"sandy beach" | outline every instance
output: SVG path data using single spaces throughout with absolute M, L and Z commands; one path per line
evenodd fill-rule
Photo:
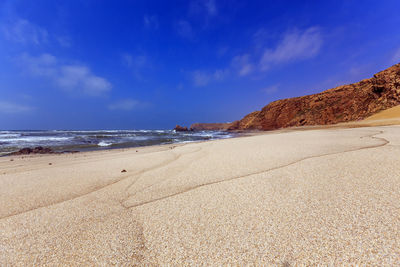
M 350 265 L 394 265 L 400 261 L 400 126 L 378 126 L 346 129 L 316 129 L 304 131 L 275 132 L 259 135 L 189 144 L 57 155 L 0 157 L 0 265 L 21 266 L 44 265 L 160 265 L 173 264 L 196 265 L 243 264 L 309 265 L 313 264 Z

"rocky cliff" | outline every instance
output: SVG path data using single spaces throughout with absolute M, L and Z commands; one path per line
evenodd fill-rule
M 299 97 L 280 100 L 272 102 L 266 106 L 260 111 L 256 111 L 247 115 L 241 120 L 233 122 L 228 128 L 230 130 L 269 130 L 293 126 L 312 125 L 324 125 L 363 119 L 373 114 L 400 104 L 400 64 L 395 65 L 374 75 L 372 78 L 363 80 L 357 83 L 341 86 L 316 94 Z

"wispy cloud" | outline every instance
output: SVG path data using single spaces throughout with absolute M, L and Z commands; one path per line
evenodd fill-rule
M 191 25 L 188 21 L 184 20 L 180 20 L 176 22 L 175 27 L 175 28 L 177 32 L 181 37 L 189 39 L 193 39 L 194 38 L 194 34 L 193 29 Z
M 266 71 L 271 65 L 284 63 L 310 58 L 316 56 L 319 52 L 323 42 L 322 35 L 319 28 L 315 27 L 311 27 L 303 31 L 297 30 L 297 29 L 286 33 L 283 37 L 282 41 L 274 48 L 267 48 L 264 52 L 260 61 L 261 69 Z
M 241 76 L 245 76 L 251 73 L 255 70 L 255 68 L 254 64 L 250 62 L 250 56 L 249 54 L 245 54 L 245 55 L 236 56 L 232 59 L 232 63 L 231 64 L 233 68 L 237 70 L 238 74 Z
M 218 69 L 213 72 L 213 76 L 212 74 L 214 80 L 221 81 L 225 79 L 229 74 L 230 73 L 229 69 Z
M 142 68 L 149 65 L 149 61 L 146 55 L 133 55 L 128 53 L 124 53 L 123 55 L 122 53 L 122 58 L 123 64 L 128 67 Z
M 217 8 L 215 0 L 207 0 L 209 1 L 205 1 L 204 3 L 208 14 L 212 16 L 216 15 L 218 11 Z
M 149 29 L 157 29 L 159 28 L 159 24 L 157 16 L 153 15 L 145 15 L 144 18 L 144 26 Z
M 195 86 L 199 87 L 207 85 L 210 81 L 212 77 L 211 76 L 211 75 L 201 71 L 194 71 L 192 75 L 193 81 Z
M 302 31 L 300 30 L 293 30 L 285 33 L 274 48 L 269 47 L 265 47 L 265 40 L 272 38 L 270 34 L 264 29 L 257 31 L 254 35 L 256 47 L 248 52 L 233 57 L 230 63 L 227 67 L 213 71 L 207 70 L 196 70 L 190 73 L 193 83 L 196 87 L 203 87 L 212 82 L 224 80 L 230 74 L 234 73 L 241 77 L 260 74 L 268 70 L 271 66 L 281 64 L 289 63 L 295 61 L 307 59 L 316 56 L 319 52 L 323 42 L 321 31 L 318 27 L 312 27 Z M 273 93 L 278 89 L 278 85 L 268 88 L 264 88 L 263 91 L 269 94 Z
M 192 72 L 191 76 L 193 83 L 196 87 L 202 87 L 208 85 L 210 82 L 215 81 L 222 81 L 229 74 L 229 70 L 227 69 L 217 69 L 216 71 L 210 72 L 197 70 Z
M 143 73 L 147 70 L 151 69 L 153 66 L 149 57 L 143 54 L 134 55 L 129 53 L 125 53 L 121 55 L 122 63 L 123 65 L 132 70 L 133 74 L 137 79 L 142 80 L 143 80 L 145 75 Z
M 218 10 L 217 5 L 215 0 L 193 0 L 190 2 L 189 9 L 189 13 L 199 15 L 204 14 L 208 16 L 214 16 L 218 14 Z
M 264 93 L 267 94 L 272 94 L 278 91 L 279 87 L 279 85 L 273 85 L 266 87 L 260 90 Z
M 10 23 L 2 26 L 1 29 L 5 37 L 9 41 L 11 41 L 26 44 L 32 44 L 39 45 L 48 42 L 48 32 L 43 28 L 32 23 L 27 20 L 23 19 L 18 19 Z
M 16 58 L 16 60 L 19 65 L 26 71 L 34 76 L 57 77 L 57 69 L 56 67 L 58 64 L 56 57 L 50 54 L 46 53 L 40 55 L 35 57 L 25 53 Z
M 69 92 L 83 94 L 91 96 L 101 96 L 111 90 L 112 86 L 106 79 L 95 75 L 92 72 L 87 66 L 78 64 L 63 64 L 54 56 L 50 54 L 43 54 L 37 57 L 28 55 L 26 53 L 17 58 L 17 62 L 30 74 L 34 76 L 47 78 L 59 87 Z
M 215 80 L 222 80 L 215 77 L 226 77 L 227 73 L 231 72 L 243 77 L 257 73 L 259 74 L 266 71 L 272 66 L 310 58 L 318 54 L 323 43 L 321 31 L 318 27 L 312 27 L 302 31 L 298 30 L 289 31 L 283 35 L 280 42 L 273 48 L 265 47 L 265 40 L 271 39 L 271 35 L 264 29 L 259 30 L 254 34 L 255 48 L 247 53 L 239 55 L 233 57 L 229 66 L 222 71 L 224 75 L 220 75 L 222 70 L 214 72 L 197 71 L 193 72 L 193 81 L 195 86 L 204 86 Z M 278 88 L 269 88 L 269 93 Z
M 27 45 L 36 45 L 36 46 L 48 44 L 56 44 L 62 47 L 71 47 L 72 43 L 71 37 L 65 35 L 59 36 L 49 33 L 45 28 L 38 25 L 26 19 L 15 17 L 17 18 L 10 19 L 8 23 L 7 22 L 0 26 L 0 33 L 2 33 L 6 41 Z
M 125 99 L 123 100 L 122 100 L 109 104 L 108 107 L 109 110 L 114 110 L 129 111 L 135 109 L 145 107 L 149 105 L 146 103 L 141 102 L 137 100 L 131 99 Z
M 60 36 L 56 38 L 57 41 L 60 46 L 65 47 L 67 48 L 72 46 L 72 42 L 70 37 L 64 36 Z
M 17 113 L 23 113 L 32 111 L 34 108 L 30 106 L 14 103 L 10 102 L 0 101 L 0 113 L 14 114 Z
M 174 27 L 175 25 L 175 30 L 177 34 L 184 38 L 191 40 L 195 40 L 196 34 L 196 30 L 202 29 L 203 30 L 207 28 L 210 24 L 210 20 L 218 15 L 218 10 L 216 0 L 190 0 L 189 5 L 188 14 L 185 19 L 181 19 L 176 21 Z
M 80 65 L 64 65 L 59 68 L 59 72 L 60 76 L 54 80 L 62 87 L 69 90 L 80 90 L 84 93 L 91 96 L 99 96 L 104 94 L 109 91 L 112 87 L 110 83 L 105 79 L 101 77 L 94 75 L 88 67 Z

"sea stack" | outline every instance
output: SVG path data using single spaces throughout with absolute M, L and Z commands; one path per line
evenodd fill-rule
M 178 132 L 188 131 L 190 130 L 186 127 L 183 127 L 179 125 L 176 125 L 174 129 L 174 130 Z

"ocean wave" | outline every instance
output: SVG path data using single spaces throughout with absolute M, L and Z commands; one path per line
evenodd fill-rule
M 11 138 L 3 138 L 5 139 L 0 138 L 0 141 L 12 143 L 20 143 L 18 142 L 25 143 L 34 143 L 34 144 L 42 142 L 46 142 L 65 141 L 73 139 L 70 137 L 49 137 L 29 136 L 19 136 L 21 137 Z
M 105 147 L 110 146 L 114 143 L 109 143 L 102 141 L 97 144 L 97 145 L 101 147 Z
M 216 139 L 234 137 L 231 133 L 215 131 L 185 132 L 176 132 L 172 130 L 120 130 L 78 131 L 57 130 L 47 131 L 0 131 L 0 153 L 11 150 L 15 151 L 25 147 L 33 147 L 38 146 L 49 147 L 55 150 L 75 150 L 84 151 L 88 150 L 134 147 L 163 144 L 180 143 L 185 143 Z
M 0 134 L 0 140 L 3 139 L 12 138 L 19 137 L 22 135 L 20 134 L 4 133 L 5 134 L 1 133 Z

